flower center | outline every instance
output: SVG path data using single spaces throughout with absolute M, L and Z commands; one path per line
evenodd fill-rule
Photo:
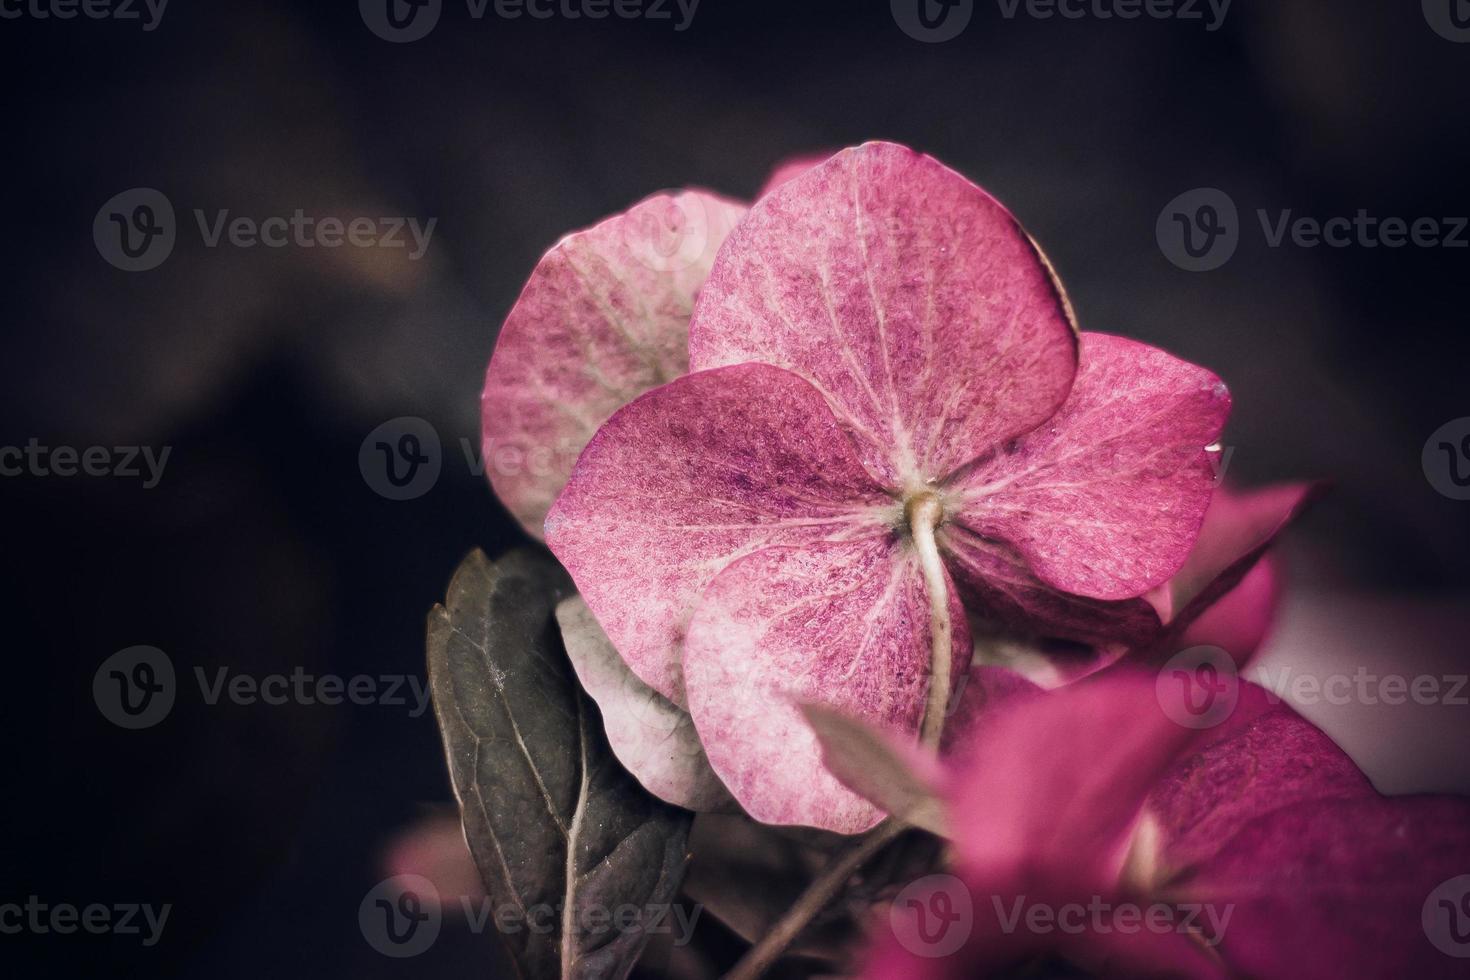
M 904 501 L 904 511 L 905 525 L 911 536 L 921 533 L 925 530 L 931 534 L 944 520 L 944 509 L 942 501 L 938 493 L 926 490 L 908 495 Z

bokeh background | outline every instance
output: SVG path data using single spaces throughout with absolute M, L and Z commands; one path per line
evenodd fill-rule
M 1284 544 L 1293 593 L 1267 661 L 1305 671 L 1466 672 L 1470 581 L 1470 505 L 1435 492 L 1420 463 L 1430 433 L 1470 411 L 1470 337 L 1464 308 L 1470 249 L 1268 247 L 1254 211 L 1437 218 L 1470 215 L 1470 45 L 1439 36 L 1416 1 L 1236 0 L 1218 31 L 1199 21 L 1007 18 L 988 0 L 956 39 L 923 44 L 900 29 L 887 0 L 701 0 L 687 30 L 668 20 L 474 19 L 452 0 L 427 38 L 393 45 L 372 34 L 354 3 L 172 2 L 153 31 L 134 21 L 0 19 L 4 102 L 0 445 L 173 447 L 159 486 L 121 478 L 0 478 L 0 605 L 9 664 L 5 858 L 0 900 L 173 903 L 163 940 L 151 949 L 123 936 L 0 937 L 0 958 L 117 977 L 486 976 L 488 939 L 450 927 L 428 954 L 400 962 L 374 953 L 358 930 L 357 909 L 398 832 L 451 798 L 432 715 L 389 706 L 208 706 L 189 694 L 193 671 L 423 675 L 423 617 L 468 548 L 502 551 L 521 537 L 461 450 L 478 444 L 478 392 L 498 327 L 539 255 L 557 239 L 662 188 L 693 184 L 748 198 L 781 157 L 883 138 L 912 144 L 970 175 L 1011 207 L 1054 258 L 1086 328 L 1128 333 L 1217 370 L 1235 393 L 1230 478 L 1245 485 L 1296 477 L 1327 477 L 1336 487 Z M 1356 705 L 1309 708 L 1387 790 L 1470 789 L 1470 707 Z M 438 222 L 422 259 L 378 249 L 204 248 L 192 209 L 236 215 L 413 216 Z M 186 691 L 164 723 L 136 733 L 111 726 L 92 703 L 92 675 L 110 653 L 140 643 L 167 651 Z M 138 186 L 161 189 L 179 213 L 179 243 L 160 268 L 130 274 L 105 263 L 92 240 L 93 216 L 113 194 Z M 1197 186 L 1224 189 L 1242 212 L 1241 245 L 1222 269 L 1194 274 L 1170 264 L 1154 236 L 1161 208 Z M 372 429 L 401 415 L 427 419 L 443 443 L 442 472 L 432 490 L 409 502 L 384 499 L 359 472 L 359 448 Z

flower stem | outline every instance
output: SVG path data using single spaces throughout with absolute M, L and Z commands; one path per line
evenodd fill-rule
M 951 685 L 953 628 L 950 615 L 948 587 L 934 532 L 944 516 L 942 505 L 936 494 L 924 493 L 911 498 L 905 508 L 908 525 L 919 558 L 930 606 L 931 680 L 921 728 L 921 740 L 928 748 L 937 749 L 947 716 Z M 902 821 L 890 817 L 865 835 L 823 870 L 775 925 L 742 958 L 727 975 L 724 980 L 757 980 L 831 901 L 864 864 L 908 828 Z
M 937 748 L 947 716 L 953 660 L 951 622 L 947 581 L 936 543 L 935 530 L 943 516 L 942 504 L 936 494 L 924 493 L 913 497 L 906 506 L 908 525 L 919 559 L 930 607 L 931 660 L 930 685 L 921 730 L 921 742 L 929 748 Z
M 723 980 L 756 980 L 777 960 L 806 927 L 832 900 L 862 866 L 905 830 L 905 825 L 898 820 L 888 819 L 860 838 L 838 858 L 828 865 L 770 930 L 749 950 Z

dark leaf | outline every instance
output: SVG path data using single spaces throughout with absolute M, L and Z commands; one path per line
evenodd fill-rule
M 493 563 L 477 550 L 464 560 L 450 584 L 446 605 L 433 608 L 428 625 L 429 671 L 435 706 L 469 845 L 492 902 L 487 928 L 497 928 L 523 974 L 530 977 L 622 978 L 628 973 L 647 939 L 646 929 L 665 918 L 684 871 L 690 815 L 653 798 L 617 764 L 604 739 L 599 714 L 574 681 L 551 614 L 557 602 L 571 592 L 570 580 L 551 560 L 529 552 L 515 552 Z

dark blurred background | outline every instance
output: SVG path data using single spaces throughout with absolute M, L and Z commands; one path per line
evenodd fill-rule
M 522 538 L 461 449 L 478 445 L 478 393 L 498 327 L 539 255 L 557 239 L 662 188 L 693 184 L 749 198 L 781 157 L 881 138 L 912 144 L 972 177 L 1009 205 L 1052 255 L 1086 328 L 1128 333 L 1215 369 L 1235 393 L 1230 479 L 1245 485 L 1293 477 L 1330 477 L 1336 489 L 1291 536 L 1285 550 L 1297 596 L 1286 631 L 1299 659 L 1341 656 L 1321 644 L 1360 643 L 1384 662 L 1466 666 L 1465 597 L 1470 591 L 1470 505 L 1435 492 L 1420 462 L 1429 434 L 1470 411 L 1470 339 L 1464 304 L 1470 248 L 1269 248 L 1254 212 L 1446 218 L 1470 214 L 1470 46 L 1439 35 L 1415 1 L 1236 0 L 1217 31 L 1200 21 L 1007 18 L 988 0 L 955 39 L 927 44 L 905 34 L 886 0 L 702 0 L 686 30 L 672 20 L 471 17 L 463 0 L 446 0 L 433 32 L 409 44 L 381 40 L 353 3 L 171 2 L 152 31 L 136 21 L 44 18 L 4 0 L 0 50 L 5 102 L 0 445 L 172 447 L 162 480 L 24 475 L 0 479 L 3 636 L 18 673 L 8 692 L 7 834 L 0 901 L 172 903 L 162 942 L 145 949 L 136 936 L 0 936 L 0 950 L 41 975 L 236 977 L 493 975 L 480 938 L 453 928 L 424 956 L 389 960 L 365 944 L 356 914 L 396 834 L 450 794 L 432 714 L 388 705 L 206 705 L 193 672 L 423 675 L 423 618 L 468 548 L 498 553 Z M 216 215 L 411 216 L 438 221 L 422 259 L 401 250 L 205 247 L 192 211 Z M 1470 708 L 1459 707 L 1403 742 L 1386 733 L 1403 711 L 1337 730 L 1385 789 L 1470 789 Z M 139 732 L 113 726 L 93 704 L 92 676 L 113 652 L 142 643 L 168 652 L 181 692 L 167 719 Z M 1223 189 L 1241 209 L 1241 242 L 1230 262 L 1211 272 L 1182 271 L 1161 252 L 1154 226 L 1167 201 L 1198 186 Z M 104 261 L 91 232 L 103 202 L 136 186 L 161 190 L 177 212 L 177 245 L 157 269 L 128 273 Z M 387 500 L 359 471 L 359 449 L 374 428 L 403 415 L 428 420 L 443 446 L 440 478 L 413 500 Z

